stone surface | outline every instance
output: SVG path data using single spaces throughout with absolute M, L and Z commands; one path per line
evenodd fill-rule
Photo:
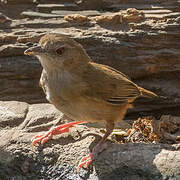
M 33 0 L 1 0 L 2 3 L 7 4 L 22 4 L 33 3 Z
M 54 19 L 39 19 L 29 20 L 25 19 L 17 20 L 13 20 L 10 25 L 3 25 L 4 30 L 13 29 L 12 32 L 0 34 L 1 52 L 0 62 L 1 68 L 1 81 L 3 85 L 0 92 L 5 95 L 0 97 L 1 100 L 21 100 L 29 102 L 46 102 L 45 98 L 38 85 L 41 70 L 39 62 L 34 57 L 20 57 L 23 53 L 25 47 L 29 46 L 27 42 L 37 43 L 42 36 L 47 32 L 55 32 L 69 35 L 83 45 L 87 52 L 94 61 L 112 66 L 126 74 L 138 84 L 161 95 L 169 97 L 168 101 L 160 100 L 153 100 L 143 99 L 136 101 L 136 105 L 134 109 L 130 110 L 128 115 L 132 117 L 145 114 L 146 115 L 151 113 L 156 115 L 167 112 L 177 113 L 174 108 L 179 108 L 180 104 L 176 101 L 180 96 L 178 79 L 180 67 L 179 62 L 180 55 L 179 46 L 179 31 L 180 25 L 178 19 L 178 14 L 176 11 L 175 17 L 171 17 L 172 13 L 167 12 L 163 14 L 161 10 L 159 13 L 150 14 L 144 11 L 128 10 L 120 12 L 118 17 L 117 13 L 109 12 L 98 12 L 101 16 L 92 17 L 86 16 L 82 19 L 87 19 L 89 23 L 79 23 L 79 18 L 73 18 L 73 21 L 67 21 L 62 18 Z M 136 19 L 141 15 L 141 19 Z M 16 76 L 16 71 L 20 75 Z M 103 21 L 97 21 L 101 18 Z M 139 14 L 135 12 L 143 12 Z M 18 90 L 12 87 L 15 86 Z M 15 74 L 13 79 L 13 72 Z M 5 67 L 9 64 L 8 68 Z
M 26 12 L 22 12 L 21 15 L 23 18 L 27 18 L 25 17 L 32 18 L 54 18 L 63 17 L 63 15 L 54 14 L 44 13 L 35 12 L 31 11 L 26 11 L 28 12 L 24 11 Z
M 63 18 L 65 15 L 72 14 L 79 14 L 87 16 L 93 16 L 100 15 L 100 12 L 95 10 L 91 10 L 81 11 L 54 11 L 56 10 L 52 11 L 52 13 L 62 15 Z
M 103 0 L 75 0 L 76 4 L 83 10 L 100 10 L 104 9 L 106 5 Z
M 41 12 L 47 12 L 49 13 L 53 10 L 78 10 L 78 6 L 76 4 L 72 3 L 67 3 L 63 4 L 38 4 L 37 7 L 38 11 Z
M 41 67 L 39 62 L 35 59 L 30 58 L 30 57 L 21 56 L 18 56 L 14 57 L 8 57 L 0 58 L 0 84 L 1 84 L 0 88 L 1 100 L 16 100 L 25 99 L 26 102 L 36 103 L 37 102 L 45 102 L 44 95 L 40 87 L 39 86 L 39 79 L 41 71 Z
M 26 103 L 14 101 L 6 102 L 5 100 L 4 102 L 0 101 L 0 126 L 1 128 L 16 127 L 16 125 L 18 125 L 23 122 L 26 116 L 28 109 L 28 104 Z
M 29 1 L 18 0 L 14 1 L 10 0 L 6 4 L 2 3 L 0 7 L 0 50 L 0 101 L 0 126 L 0 179 L 48 179 L 121 179 L 159 179 L 180 179 L 179 170 L 179 157 L 178 144 L 172 146 L 169 144 L 132 143 L 120 144 L 109 142 L 109 148 L 100 155 L 97 161 L 93 163 L 93 170 L 89 171 L 81 170 L 79 175 L 75 174 L 75 167 L 81 157 L 87 154 L 98 141 L 101 137 L 93 134 L 101 134 L 98 129 L 91 126 L 78 126 L 78 130 L 82 135 L 82 139 L 74 127 L 69 134 L 57 137 L 47 143 L 44 147 L 38 146 L 32 151 L 30 143 L 31 138 L 41 131 L 46 131 L 52 126 L 65 121 L 60 112 L 56 111 L 52 105 L 46 104 L 32 104 L 46 102 L 45 97 L 39 85 L 40 74 L 42 69 L 40 64 L 35 57 L 23 56 L 23 51 L 33 43 L 37 43 L 44 34 L 50 32 L 62 33 L 70 36 L 83 45 L 90 57 L 96 62 L 109 65 L 121 71 L 126 74 L 139 85 L 167 98 L 151 99 L 142 98 L 135 101 L 134 106 L 127 114 L 125 118 L 125 124 L 119 122 L 118 127 L 126 129 L 130 125 L 126 122 L 131 122 L 135 119 L 149 115 L 153 115 L 159 120 L 162 114 L 179 117 L 180 99 L 179 83 L 180 69 L 180 35 L 179 31 L 180 27 L 180 1 L 174 0 L 160 0 L 156 1 L 150 0 L 103 0 L 103 4 L 97 4 L 102 1 L 76 1 L 76 5 L 85 12 L 75 11 L 69 7 L 63 5 L 63 11 L 58 10 L 59 15 L 53 13 L 57 10 L 58 0 Z M 38 4 L 48 4 L 57 4 L 47 7 L 47 13 L 43 14 L 43 10 L 37 10 Z M 69 16 L 71 21 L 64 20 L 64 16 L 72 12 L 75 14 L 83 14 L 83 18 L 78 15 L 74 18 L 74 15 Z M 75 3 L 71 0 L 64 0 L 60 3 Z M 20 13 L 28 11 L 28 15 L 23 17 Z M 128 15 L 129 8 L 135 8 L 136 10 L 131 10 Z M 82 19 L 86 21 L 82 23 L 78 21 Z M 137 12 L 142 12 L 140 18 Z M 94 127 L 101 127 L 99 124 Z M 99 23 L 97 19 L 102 19 Z M 25 103 L 15 101 L 24 101 Z M 5 102 L 9 100 L 13 102 Z
M 28 105 L 27 103 L 11 101 L 9 102 L 0 102 L 0 108 L 6 116 L 0 116 L 4 121 L 6 118 L 6 123 L 12 125 L 4 127 L 4 124 L 0 123 L 0 169 L 1 167 L 0 176 L 1 179 L 38 179 L 75 179 L 87 179 L 91 180 L 98 179 L 121 179 L 122 177 L 125 179 L 156 179 L 160 180 L 166 178 L 173 178 L 177 179 L 180 178 L 180 151 L 169 144 L 137 143 L 129 143 L 121 144 L 115 143 L 110 140 L 108 142 L 108 148 L 99 155 L 98 159 L 94 162 L 89 170 L 80 169 L 79 175 L 75 173 L 76 169 L 79 160 L 89 152 L 99 140 L 102 135 L 97 128 L 89 127 L 83 125 L 79 125 L 75 128 L 71 128 L 70 132 L 65 134 L 59 135 L 46 143 L 43 147 L 38 145 L 32 149 L 31 146 L 31 138 L 48 130 L 53 125 L 61 124 L 66 121 L 62 114 L 55 109 L 53 105 L 47 104 L 40 104 Z M 17 119 L 22 119 L 19 121 L 15 120 Z
M 24 44 L 20 44 L 12 45 L 14 44 L 9 44 L 7 45 L 2 45 L 0 48 L 0 57 L 15 56 L 19 56 L 24 55 L 24 51 L 29 47 L 27 46 L 25 46 Z
M 10 19 L 2 13 L 0 13 L 0 24 L 4 24 L 5 22 L 10 21 Z
M 80 24 L 89 22 L 90 20 L 90 18 L 86 17 L 88 16 L 85 16 L 78 14 L 70 14 L 66 16 L 65 15 L 64 20 L 65 20 L 71 23 L 80 23 Z

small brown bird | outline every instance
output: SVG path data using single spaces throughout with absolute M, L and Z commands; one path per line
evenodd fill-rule
M 106 133 L 96 146 L 93 148 L 92 152 L 81 160 L 78 167 L 87 166 L 91 163 L 104 148 L 104 143 L 107 138 L 113 131 L 115 122 L 120 121 L 124 116 L 128 108 L 130 108 L 133 101 L 140 96 L 151 97 L 156 97 L 157 95 L 140 87 L 134 83 L 125 75 L 117 70 L 105 65 L 94 63 L 87 54 L 83 47 L 78 43 L 72 39 L 64 35 L 52 33 L 53 34 L 48 34 L 42 37 L 38 45 L 30 48 L 25 51 L 25 55 L 34 55 L 39 59 L 43 67 L 42 76 L 41 74 L 40 84 L 44 91 L 47 99 L 50 103 L 54 104 L 56 108 L 71 118 L 77 121 L 61 125 L 47 132 L 46 134 L 35 137 L 32 143 L 33 145 L 39 142 L 44 143 L 54 135 L 66 132 L 68 132 L 70 127 L 74 125 L 89 122 L 106 122 Z

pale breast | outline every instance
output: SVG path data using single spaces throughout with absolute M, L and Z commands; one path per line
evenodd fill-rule
M 67 71 L 57 71 L 59 72 L 54 71 L 51 73 L 48 72 L 48 73 L 44 70 L 43 70 L 40 81 L 40 83 L 46 95 L 47 100 L 53 104 L 58 104 L 59 107 L 62 103 L 62 105 L 66 102 L 70 103 L 72 101 L 77 98 L 80 94 L 80 91 L 86 86 L 82 85 L 85 83 L 80 83 L 79 77 L 74 77 L 76 76 L 72 74 Z
M 50 102 L 52 103 L 52 99 L 51 94 L 49 87 L 48 78 L 46 71 L 43 69 L 41 76 L 40 81 L 39 83 L 43 90 L 46 96 L 46 99 Z

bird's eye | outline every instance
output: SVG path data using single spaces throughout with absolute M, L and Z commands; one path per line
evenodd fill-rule
M 65 48 L 63 47 L 61 47 L 57 49 L 56 52 L 58 55 L 62 55 L 64 52 Z

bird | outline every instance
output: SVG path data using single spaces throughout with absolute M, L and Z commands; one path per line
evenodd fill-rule
M 149 97 L 147 98 L 159 97 L 156 94 L 139 86 L 130 80 L 130 78 L 121 72 L 109 66 L 96 63 L 89 57 L 83 46 L 72 38 L 66 35 L 55 33 L 48 33 L 40 39 L 39 43 L 25 50 L 24 54 L 36 56 L 39 60 L 43 68 L 40 80 L 40 84 L 46 96 L 47 100 L 68 117 L 74 121 L 54 127 L 44 134 L 35 136 L 32 142 L 32 146 L 38 143 L 44 144 L 48 140 L 54 135 L 69 132 L 70 128 L 77 124 L 83 124 L 89 122 L 101 122 L 105 123 L 106 131 L 104 135 L 98 143 L 94 147 L 91 153 L 82 158 L 79 163 L 77 168 L 78 170 L 83 167 L 87 168 L 98 156 L 105 148 L 105 142 L 113 130 L 116 122 L 122 120 L 128 109 L 133 107 L 132 106 L 133 101 L 139 97 Z

